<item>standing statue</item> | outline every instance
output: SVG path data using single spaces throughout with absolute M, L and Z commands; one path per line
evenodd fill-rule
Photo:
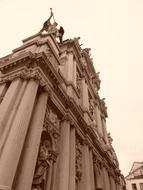
M 49 167 L 50 167 L 50 156 L 48 151 L 49 147 L 49 142 L 47 139 L 45 140 L 41 143 L 39 152 L 38 157 L 37 163 L 36 166 L 34 177 L 33 179 L 32 190 L 43 190 L 45 186 L 45 182 Z
M 64 30 L 62 26 L 60 26 L 60 29 L 57 28 L 58 24 L 59 23 L 55 22 L 54 13 L 53 15 L 52 9 L 51 7 L 50 11 L 51 9 L 51 14 L 49 18 L 47 18 L 49 19 L 45 21 L 42 28 L 39 33 L 42 33 L 44 31 L 48 32 L 48 33 L 53 35 L 55 37 L 59 37 L 59 40 L 61 44 L 63 41 Z M 51 19 L 53 17 L 54 22 L 52 25 L 51 20 Z

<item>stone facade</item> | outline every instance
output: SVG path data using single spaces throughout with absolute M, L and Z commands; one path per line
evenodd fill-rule
M 134 162 L 130 171 L 128 175 L 125 177 L 126 185 L 127 190 L 143 190 L 143 162 Z
M 14 50 L 11 54 L 0 59 L 0 154 L 0 190 L 95 190 L 124 190 L 123 182 L 124 178 L 120 172 L 117 158 L 111 143 L 112 139 L 107 132 L 106 124 L 107 110 L 104 100 L 99 97 L 98 91 L 100 87 L 100 79 L 94 68 L 88 47 L 83 50 L 79 44 L 79 37 L 72 40 L 66 40 L 61 44 L 50 34 L 45 34 L 39 33 L 24 40 L 22 46 Z

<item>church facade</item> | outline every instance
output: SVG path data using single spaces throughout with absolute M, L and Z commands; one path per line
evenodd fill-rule
M 125 187 L 123 175 L 121 174 L 116 154 L 112 146 L 112 139 L 106 128 L 107 109 L 104 100 L 99 97 L 98 91 L 100 87 L 100 81 L 98 73 L 96 72 L 91 59 L 89 49 L 82 49 L 79 43 L 79 38 L 75 38 L 71 40 L 66 40 L 59 44 L 53 35 L 39 33 L 24 40 L 22 46 L 13 50 L 12 54 L 6 56 L 0 59 L 0 156 L 0 190 L 97 190 L 123 190 Z

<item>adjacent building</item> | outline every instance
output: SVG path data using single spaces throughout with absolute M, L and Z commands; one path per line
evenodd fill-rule
M 90 53 L 90 48 L 82 49 L 79 42 L 79 38 L 70 39 L 59 43 L 55 36 L 49 33 L 39 33 L 24 40 L 22 46 L 14 49 L 12 53 L 0 59 L 0 154 L 0 190 L 82 190 L 121 190 L 125 189 L 124 178 L 120 171 L 116 154 L 112 146 L 112 139 L 106 128 L 107 110 L 104 99 L 99 97 L 100 82 L 99 75 L 95 70 Z
M 143 190 L 143 162 L 134 162 L 130 171 L 128 175 L 125 177 L 127 190 Z

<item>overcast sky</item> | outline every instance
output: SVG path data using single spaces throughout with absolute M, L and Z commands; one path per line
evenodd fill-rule
M 65 35 L 64 38 L 72 38 L 80 36 L 83 47 L 87 47 L 92 49 L 91 51 L 96 71 L 100 72 L 101 86 L 100 92 L 101 98 L 105 97 L 108 110 L 107 128 L 113 138 L 113 144 L 119 160 L 121 172 L 125 175 L 127 175 L 134 161 L 143 161 L 143 97 L 143 42 L 143 0 L 70 0 L 72 1 L 64 0 L 13 0 L 0 0 L 0 57 L 4 56 L 12 52 L 12 50 L 16 48 L 22 44 L 22 40 L 38 32 L 41 28 L 44 21 L 50 16 L 50 8 L 53 8 L 55 18 L 59 25 L 64 27 L 65 31 Z

